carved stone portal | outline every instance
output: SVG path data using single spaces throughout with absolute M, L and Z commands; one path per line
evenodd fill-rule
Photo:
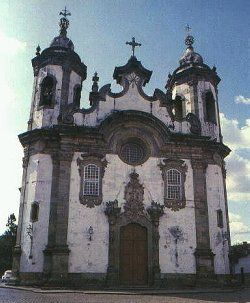
M 121 251 L 120 242 L 120 233 L 121 229 L 131 223 L 134 223 L 146 228 L 148 241 L 147 245 L 148 253 L 148 285 L 160 286 L 159 248 L 159 232 L 158 228 L 159 224 L 159 219 L 163 214 L 163 205 L 152 201 L 151 206 L 148 207 L 146 212 L 143 202 L 144 196 L 144 187 L 139 181 L 139 175 L 133 171 L 130 175 L 130 179 L 128 183 L 125 187 L 124 197 L 126 201 L 124 207 L 124 212 L 121 213 L 121 209 L 118 204 L 117 200 L 106 202 L 105 214 L 107 215 L 109 223 L 109 263 L 107 273 L 107 283 L 111 286 L 119 285 L 121 283 L 120 276 L 120 255 Z
M 143 201 L 144 195 L 144 187 L 139 183 L 138 174 L 134 172 L 133 171 L 130 175 L 130 180 L 128 184 L 126 185 L 125 189 L 124 198 L 126 202 L 124 206 L 125 215 L 128 217 L 133 218 L 143 215 L 144 209 Z

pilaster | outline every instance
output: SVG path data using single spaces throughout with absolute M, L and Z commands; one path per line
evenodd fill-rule
M 68 261 L 69 251 L 67 243 L 68 222 L 69 204 L 70 176 L 71 166 L 73 151 L 62 150 L 54 153 L 52 156 L 53 168 L 50 210 L 50 214 L 48 236 L 48 244 L 44 252 L 44 273 L 46 279 L 50 278 L 53 282 L 63 281 L 67 279 L 68 269 Z
M 188 82 L 188 83 L 190 90 L 191 109 L 191 112 L 197 116 L 199 118 L 198 98 L 198 92 L 197 90 L 198 80 L 195 78 L 189 81 Z
M 193 172 L 194 201 L 195 209 L 196 238 L 196 249 L 195 253 L 196 261 L 196 269 L 198 274 L 209 273 L 214 273 L 214 268 L 213 259 L 214 255 L 210 247 L 209 221 L 208 216 L 207 194 L 206 183 L 206 173 L 207 163 L 203 160 L 192 159 L 191 161 Z

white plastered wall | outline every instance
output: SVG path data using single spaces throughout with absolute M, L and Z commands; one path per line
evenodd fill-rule
M 196 266 L 194 253 L 196 248 L 196 236 L 195 215 L 194 206 L 193 183 L 193 175 L 190 160 L 185 160 L 185 164 L 187 165 L 188 169 L 186 174 L 185 189 L 186 207 L 177 211 L 173 211 L 165 207 L 165 212 L 160 220 L 159 231 L 160 235 L 159 246 L 159 261 L 162 274 L 163 273 L 196 273 Z M 174 237 L 173 232 L 177 227 L 180 232 L 180 236 L 178 240 Z
M 111 97 L 107 96 L 105 101 L 100 101 L 98 106 L 95 111 L 85 115 L 83 118 L 83 124 L 86 126 L 96 126 L 100 124 L 107 116 L 111 114 L 115 111 L 132 110 L 140 111 L 145 112 L 150 114 L 151 113 L 165 124 L 168 125 L 172 124 L 172 123 L 166 108 L 160 106 L 160 101 L 158 100 L 152 102 L 152 110 L 151 107 L 151 102 L 143 98 L 140 94 L 136 85 L 131 84 L 126 94 L 120 97 L 115 99 Z M 79 115 L 74 114 L 76 125 L 82 125 L 82 120 Z
M 75 85 L 81 85 L 81 78 L 76 72 L 72 71 L 71 70 L 70 78 L 69 87 L 68 100 L 68 104 L 69 104 L 73 102 L 74 94 L 74 89 Z
M 61 91 L 62 83 L 62 76 L 63 74 L 62 67 L 57 65 L 48 65 L 48 66 L 41 68 L 38 75 L 37 80 L 37 84 L 36 93 L 34 94 L 35 102 L 33 118 L 32 129 L 44 127 L 49 127 L 53 125 L 57 124 L 57 118 L 59 114 L 60 108 Z M 55 97 L 54 108 L 49 109 L 44 107 L 39 107 L 39 104 L 41 92 L 41 84 L 43 80 L 47 75 L 51 75 L 56 78 Z
M 22 251 L 20 267 L 20 272 L 43 272 L 43 251 L 47 243 L 48 237 L 48 230 L 50 206 L 51 185 L 52 179 L 52 163 L 50 155 L 38 154 L 30 157 L 27 174 L 26 183 L 26 189 L 25 193 L 26 201 L 23 212 L 21 243 Z M 27 228 L 31 224 L 30 218 L 31 204 L 35 201 L 39 203 L 39 214 L 38 221 L 33 223 L 33 247 L 32 252 L 33 258 L 29 259 L 31 245 L 31 241 L 27 233 Z
M 125 202 L 124 197 L 125 186 L 129 181 L 129 174 L 133 171 L 133 167 L 123 162 L 117 155 L 109 154 L 106 157 L 108 164 L 105 170 L 103 181 L 103 204 L 90 209 L 79 202 L 80 178 L 76 161 L 81 153 L 75 153 L 71 168 L 71 176 L 68 233 L 68 243 L 70 251 L 69 260 L 69 272 L 106 273 L 108 264 L 109 226 L 107 219 L 104 212 L 106 202 L 117 199 L 122 208 Z M 191 273 L 195 272 L 195 261 L 193 253 L 196 245 L 196 240 L 193 199 L 192 177 L 192 173 L 189 161 L 185 161 L 189 168 L 185 184 L 187 204 L 186 209 L 175 212 L 165 209 L 165 213 L 160 222 L 160 264 L 162 272 L 168 272 Z M 144 203 L 145 209 L 151 205 L 152 200 L 157 202 L 163 204 L 164 186 L 161 171 L 159 167 L 160 159 L 150 157 L 143 165 L 136 166 L 135 170 L 139 175 L 139 182 L 144 186 Z M 178 243 L 179 257 L 179 264 L 176 268 L 174 259 L 175 247 L 171 241 L 168 229 L 177 225 L 183 230 L 183 239 Z M 89 241 L 88 229 L 92 225 L 94 233 L 92 241 Z
M 206 176 L 207 196 L 208 209 L 209 219 L 210 241 L 210 245 L 212 250 L 215 255 L 214 260 L 215 274 L 229 274 L 229 266 L 228 251 L 229 253 L 228 241 L 226 240 L 225 233 L 228 232 L 227 228 L 226 215 L 225 202 L 223 180 L 222 172 L 220 166 L 210 164 L 207 168 Z M 223 228 L 218 227 L 217 220 L 217 210 L 221 209 L 223 214 Z

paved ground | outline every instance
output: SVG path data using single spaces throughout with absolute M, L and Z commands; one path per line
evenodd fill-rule
M 0 288 L 0 303 L 76 303 L 111 303 L 115 302 L 124 303 L 182 303 L 201 303 L 210 302 L 217 303 L 215 302 L 246 303 L 250 303 L 250 288 L 235 292 L 219 293 L 214 293 L 176 294 L 154 295 L 112 294 L 101 294 L 91 293 L 91 294 L 82 292 L 74 293 L 42 293 L 23 290 L 4 288 Z

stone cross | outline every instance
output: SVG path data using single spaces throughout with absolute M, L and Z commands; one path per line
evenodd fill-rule
M 135 47 L 137 46 L 141 46 L 141 44 L 136 42 L 135 39 L 135 37 L 132 37 L 132 41 L 130 42 L 126 42 L 126 45 L 130 45 L 132 48 L 132 55 L 134 58 Z

